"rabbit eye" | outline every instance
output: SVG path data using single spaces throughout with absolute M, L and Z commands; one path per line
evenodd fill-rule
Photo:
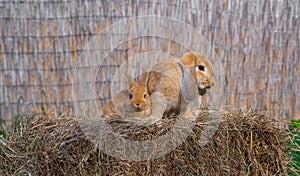
M 146 99 L 146 93 L 144 93 L 144 99 Z
M 132 99 L 132 94 L 130 92 L 128 95 L 129 99 Z
M 198 68 L 200 71 L 204 71 L 205 70 L 205 66 L 203 65 L 199 65 Z

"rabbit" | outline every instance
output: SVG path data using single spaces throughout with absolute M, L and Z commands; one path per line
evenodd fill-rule
M 199 53 L 195 52 L 187 52 L 180 58 L 173 58 L 165 59 L 155 64 L 148 74 L 146 82 L 147 89 L 149 94 L 151 98 L 151 114 L 147 115 L 151 119 L 161 118 L 164 113 L 172 113 L 179 114 L 187 112 L 188 107 L 191 102 L 195 102 L 199 95 L 204 95 L 207 89 L 211 88 L 214 84 L 214 72 L 212 64 L 205 56 Z M 190 111 L 188 115 L 191 115 Z
M 108 102 L 105 108 L 104 107 L 103 115 L 108 118 L 115 117 L 142 117 L 150 113 L 151 109 L 150 108 L 150 95 L 149 95 L 144 81 L 146 80 L 147 74 L 143 74 L 143 80 L 141 80 L 137 84 L 132 77 L 127 74 L 129 73 L 125 73 L 125 77 L 126 76 L 129 83 L 129 85 L 128 90 L 124 90 L 119 93 L 111 99 Z

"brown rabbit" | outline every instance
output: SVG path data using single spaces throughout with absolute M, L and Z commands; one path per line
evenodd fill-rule
M 103 115 L 108 118 L 115 117 L 125 117 L 123 116 L 132 117 L 143 117 L 150 113 L 151 109 L 150 108 L 150 97 L 148 93 L 147 89 L 145 85 L 145 82 L 147 74 L 144 74 L 143 80 L 139 80 L 139 84 L 134 81 L 132 77 L 130 77 L 126 72 L 125 75 L 126 76 L 129 83 L 129 87 L 128 90 L 124 90 L 109 100 L 105 108 L 104 109 Z
M 147 83 L 147 88 L 149 93 L 151 97 L 151 114 L 147 117 L 154 118 L 159 118 L 166 112 L 179 114 L 181 113 L 185 113 L 188 107 L 189 103 L 194 101 L 198 98 L 198 94 L 203 96 L 206 92 L 206 89 L 209 89 L 214 83 L 214 72 L 213 67 L 210 61 L 205 58 L 202 54 L 195 52 L 189 52 L 184 54 L 181 58 L 177 58 L 165 59 L 154 65 L 148 76 Z

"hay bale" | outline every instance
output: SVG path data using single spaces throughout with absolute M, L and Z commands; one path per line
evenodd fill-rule
M 119 174 L 128 175 L 285 175 L 286 173 L 288 160 L 286 148 L 288 140 L 288 130 L 279 127 L 278 122 L 259 116 L 253 112 L 229 111 L 222 112 L 222 122 L 219 124 L 216 132 L 206 145 L 199 145 L 198 141 L 204 128 L 203 125 L 210 119 L 207 118 L 212 111 L 204 110 L 197 119 L 193 131 L 185 141 L 174 150 L 164 156 L 146 161 L 126 161 L 115 157 L 109 156 L 97 148 L 94 143 L 87 139 L 82 129 L 75 117 L 72 115 L 65 114 L 57 118 L 53 115 L 38 115 L 31 122 L 23 121 L 16 132 L 8 134 L 7 139 L 0 138 L 1 145 L 0 150 L 1 155 L 0 162 L 0 175 L 18 175 L 22 174 L 41 175 L 121 175 Z M 141 127 L 126 123 L 119 119 L 114 119 L 109 122 L 113 130 L 119 132 L 126 138 L 137 140 L 148 140 L 167 133 L 178 118 L 166 118 L 157 125 L 152 125 L 148 127 Z

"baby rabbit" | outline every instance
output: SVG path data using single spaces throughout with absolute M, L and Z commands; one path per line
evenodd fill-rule
M 125 72 L 125 76 L 126 76 L 129 83 L 129 85 L 128 90 L 124 90 L 119 93 L 111 99 L 108 102 L 105 108 L 104 107 L 103 115 L 108 118 L 115 117 L 143 117 L 147 115 L 151 112 L 150 105 L 150 97 L 148 93 L 147 89 L 145 85 L 145 81 L 147 76 L 147 74 L 143 74 L 143 79 L 140 79 L 139 83 L 136 83 L 133 78 L 126 73 Z
M 151 114 L 147 117 L 154 118 L 161 118 L 162 114 L 167 113 L 165 112 L 178 114 L 186 112 L 189 104 L 197 99 L 199 95 L 204 95 L 209 88 L 214 85 L 214 72 L 213 67 L 210 61 L 205 58 L 202 54 L 195 52 L 186 52 L 181 58 L 177 58 L 165 59 L 154 65 L 149 74 L 147 80 L 147 86 L 148 92 L 151 97 Z

